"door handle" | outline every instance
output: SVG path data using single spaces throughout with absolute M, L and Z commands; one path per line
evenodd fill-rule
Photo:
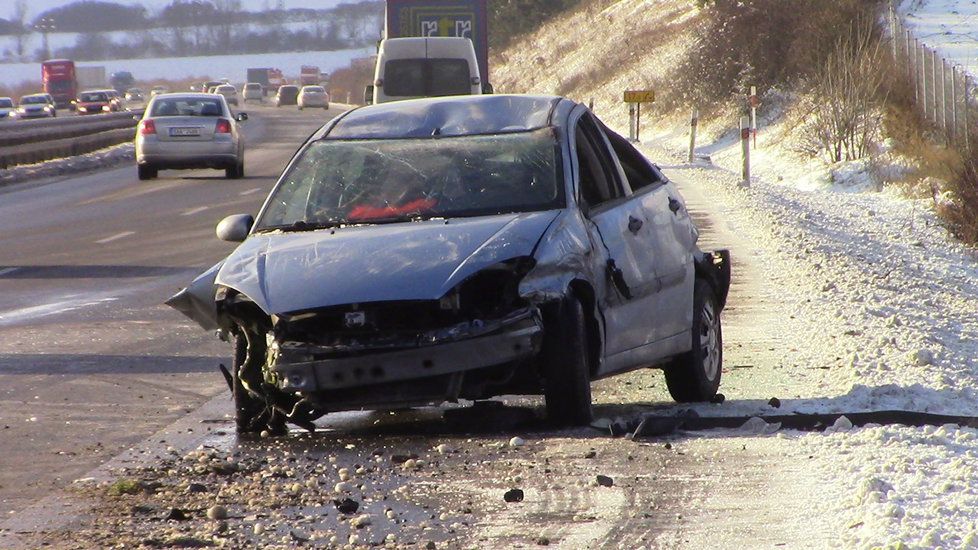
M 682 207 L 681 202 L 672 197 L 669 197 L 669 208 L 675 215 Z
M 639 219 L 633 216 L 629 216 L 628 226 L 628 230 L 634 234 L 638 232 L 641 228 L 643 226 L 643 222 Z

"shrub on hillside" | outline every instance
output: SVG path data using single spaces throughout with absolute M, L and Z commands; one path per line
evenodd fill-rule
M 860 0 L 698 0 L 703 7 L 696 41 L 676 72 L 674 80 L 679 92 L 673 100 L 688 104 L 692 99 L 702 105 L 723 103 L 733 95 L 741 95 L 746 87 L 753 85 L 761 89 L 789 86 L 810 80 L 822 69 L 840 41 L 848 34 L 853 23 L 873 18 L 877 12 L 879 2 Z
M 517 36 L 536 30 L 546 20 L 563 11 L 578 5 L 581 0 L 495 0 L 489 3 L 489 16 L 488 25 L 491 30 L 489 34 L 489 43 L 491 48 L 495 49 L 505 47 Z
M 978 160 L 971 158 L 964 162 L 953 178 L 947 183 L 944 190 L 950 200 L 935 200 L 938 214 L 943 220 L 949 231 L 957 238 L 966 243 L 973 244 L 978 244 Z

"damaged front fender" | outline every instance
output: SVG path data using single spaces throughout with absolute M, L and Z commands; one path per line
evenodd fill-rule
M 189 285 L 167 300 L 164 303 L 180 312 L 197 323 L 206 330 L 215 330 L 220 329 L 231 330 L 230 321 L 219 316 L 216 301 L 217 288 L 215 281 L 218 272 L 225 262 L 221 261 L 194 279 Z

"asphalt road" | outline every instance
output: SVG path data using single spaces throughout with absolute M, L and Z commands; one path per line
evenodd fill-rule
M 226 388 L 216 367 L 227 356 L 227 346 L 161 303 L 198 273 L 217 262 L 234 247 L 215 238 L 214 227 L 221 218 L 232 213 L 254 213 L 298 145 L 321 124 L 339 112 L 250 106 L 240 109 L 252 115 L 247 127 L 246 178 L 228 181 L 218 170 L 164 171 L 158 180 L 138 182 L 134 163 L 120 168 L 45 181 L 32 181 L 0 189 L 0 483 L 0 512 L 7 516 L 136 443 Z

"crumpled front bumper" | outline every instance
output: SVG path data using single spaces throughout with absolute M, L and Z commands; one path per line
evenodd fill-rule
M 300 362 L 278 361 L 271 369 L 276 373 L 281 390 L 297 392 L 310 392 L 339 389 L 410 380 L 455 373 L 497 365 L 532 356 L 539 351 L 542 338 L 542 322 L 536 309 L 527 309 L 478 335 L 460 339 L 449 339 L 394 351 L 367 353 Z

